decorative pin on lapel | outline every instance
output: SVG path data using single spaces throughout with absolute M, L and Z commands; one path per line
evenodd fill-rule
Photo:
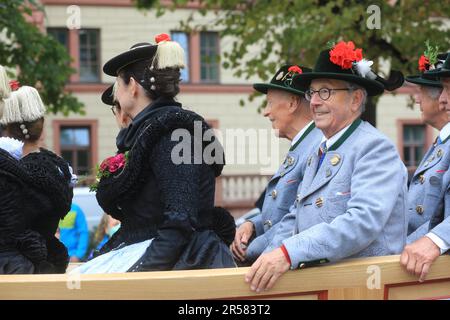
M 292 156 L 288 156 L 287 159 L 287 164 L 288 166 L 292 166 L 295 162 L 295 160 Z
M 331 170 L 328 168 L 326 170 L 326 176 L 327 178 L 331 176 L 332 174 Z
M 442 157 L 443 153 L 443 150 L 441 149 L 440 148 L 437 152 L 437 157 L 440 157 L 438 158 Z
M 424 175 L 420 175 L 419 177 L 419 181 L 422 185 L 425 181 L 425 179 Z
M 330 159 L 330 163 L 334 166 L 335 166 L 339 163 L 341 159 L 339 155 L 335 155 Z

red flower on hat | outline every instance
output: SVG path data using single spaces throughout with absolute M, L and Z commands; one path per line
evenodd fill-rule
M 430 62 L 428 58 L 424 55 L 422 55 L 419 60 L 418 63 L 419 67 L 419 71 L 423 72 L 427 71 L 430 67 Z
M 351 41 L 347 42 L 341 41 L 333 47 L 330 51 L 330 61 L 335 64 L 338 65 L 343 69 L 349 69 L 353 67 L 353 62 L 357 62 L 362 60 L 362 48 L 355 49 L 355 44 Z
M 171 41 L 170 35 L 163 33 L 161 34 L 160 34 L 156 36 L 155 35 L 155 39 L 156 43 L 158 43 L 162 41 Z
M 20 85 L 20 82 L 16 80 L 12 80 L 10 81 L 9 82 L 9 83 L 11 90 L 15 91 L 19 89 Z
M 295 65 L 293 66 L 292 66 L 288 68 L 288 72 L 302 74 L 302 69 L 299 67 Z

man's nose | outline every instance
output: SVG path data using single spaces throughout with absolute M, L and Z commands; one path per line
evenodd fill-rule
M 318 93 L 317 92 L 313 92 L 312 94 L 311 92 L 311 97 L 310 104 L 313 108 L 315 106 L 320 106 L 322 103 L 322 99 L 320 98 Z

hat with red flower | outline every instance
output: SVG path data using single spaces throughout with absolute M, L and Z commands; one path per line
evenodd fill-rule
M 406 81 L 419 85 L 442 88 L 442 85 L 437 76 L 430 75 L 426 77 L 424 76 L 427 71 L 440 69 L 443 66 L 447 53 L 443 53 L 439 54 L 437 46 L 431 46 L 427 40 L 426 45 L 426 49 L 420 57 L 418 61 L 418 69 L 421 73 L 418 75 L 414 75 L 406 77 Z
M 283 65 L 275 74 L 269 83 L 256 83 L 253 85 L 254 89 L 266 95 L 269 89 L 275 89 L 289 92 L 298 95 L 303 96 L 308 87 L 303 85 L 303 83 L 298 83 L 293 80 L 299 75 L 313 71 L 309 68 L 302 66 L 287 64 L 289 65 Z
M 356 47 L 352 41 L 341 41 L 336 44 L 332 44 L 331 49 L 325 50 L 320 53 L 315 66 L 311 73 L 303 74 L 299 75 L 296 81 L 301 82 L 308 86 L 313 79 L 331 79 L 342 80 L 357 84 L 365 88 L 369 96 L 374 96 L 383 93 L 385 87 L 380 77 L 371 70 L 372 61 L 364 59 L 362 49 Z M 400 82 L 403 83 L 403 77 Z
M 427 79 L 439 79 L 445 77 L 450 77 L 450 52 L 446 52 L 448 53 L 438 54 L 437 58 L 438 60 L 435 65 L 433 69 L 431 68 L 423 73 L 423 77 Z
M 157 69 L 172 68 L 184 68 L 185 64 L 184 49 L 176 42 L 171 40 L 170 36 L 164 33 L 156 36 L 155 39 L 156 44 L 153 44 L 145 42 L 135 44 L 128 50 L 108 60 L 103 67 L 104 73 L 111 76 L 118 76 L 119 71 L 129 65 L 142 60 L 151 60 L 151 64 L 149 67 Z

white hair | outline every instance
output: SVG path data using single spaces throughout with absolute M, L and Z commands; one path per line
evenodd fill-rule
M 428 96 L 430 98 L 434 100 L 438 100 L 440 95 L 441 95 L 443 89 L 438 87 L 424 86 L 423 85 L 424 90 Z

